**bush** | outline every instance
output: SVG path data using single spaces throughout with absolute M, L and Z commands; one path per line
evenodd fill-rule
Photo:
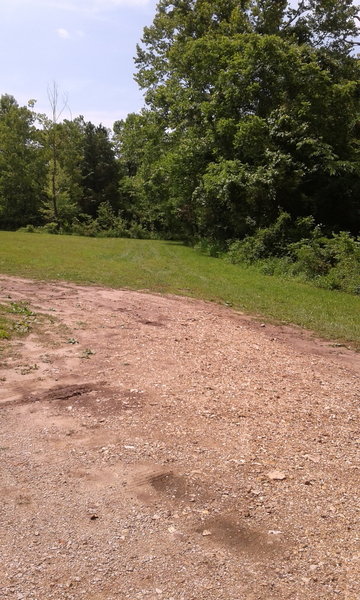
M 70 233 L 75 235 L 91 237 L 96 237 L 99 233 L 99 228 L 96 220 L 91 219 L 90 215 L 81 215 L 82 220 L 75 218 L 71 225 L 70 229 Z
M 330 289 L 336 289 L 346 291 L 353 293 L 360 293 L 360 240 L 353 238 L 348 232 L 341 232 L 338 234 L 334 234 L 329 238 L 323 236 L 315 235 L 309 240 L 304 240 L 290 246 L 290 250 L 294 258 L 295 268 L 295 272 L 304 273 L 309 280 L 316 280 L 317 285 Z
M 129 237 L 135 239 L 150 239 L 152 238 L 152 234 L 140 223 L 136 222 L 131 222 L 128 228 L 127 233 L 127 237 Z
M 325 237 L 320 240 L 305 240 L 296 244 L 291 245 L 289 249 L 292 252 L 295 264 L 294 272 L 304 273 L 310 279 L 327 274 L 330 266 L 331 256 L 326 247 Z
M 271 275 L 283 277 L 294 277 L 294 264 L 290 257 L 287 256 L 283 257 L 271 257 L 267 259 L 258 262 L 259 269 L 261 273 L 267 275 Z
M 58 234 L 59 232 L 59 227 L 58 223 L 54 222 L 50 222 L 39 228 L 38 229 L 45 233 L 54 234 Z
M 211 239 L 199 239 L 194 245 L 194 249 L 199 252 L 208 256 L 215 257 L 219 257 L 223 255 L 225 251 L 224 244 L 219 241 Z
M 328 289 L 360 294 L 360 239 L 356 239 L 346 232 L 341 232 L 330 237 L 324 236 L 320 226 L 315 226 L 313 217 L 301 218 L 292 223 L 290 216 L 286 213 L 281 213 L 275 223 L 266 228 L 258 229 L 254 234 L 243 239 L 232 242 L 229 247 L 226 258 L 230 263 L 255 264 L 263 274 L 287 277 L 296 277 L 303 281 L 312 281 L 315 285 Z
M 289 214 L 285 212 L 281 212 L 277 220 L 268 227 L 259 229 L 252 236 L 247 236 L 242 240 L 234 241 L 229 247 L 227 255 L 229 262 L 234 264 L 239 263 L 252 263 L 271 256 L 282 256 L 286 251 L 288 241 L 291 222 L 291 218 Z

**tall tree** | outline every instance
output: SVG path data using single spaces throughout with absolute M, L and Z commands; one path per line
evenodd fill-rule
M 172 69 L 172 50 L 175 46 L 206 36 L 232 36 L 245 33 L 276 34 L 301 44 L 306 43 L 314 47 L 331 49 L 348 54 L 357 42 L 356 37 L 359 30 L 357 26 L 358 8 L 352 0 L 300 0 L 296 6 L 286 0 L 160 0 L 157 6 L 157 11 L 152 25 L 144 28 L 142 43 L 138 45 L 135 63 L 137 67 L 136 78 L 141 88 L 148 90 L 148 98 L 152 97 L 151 92 L 167 79 Z
M 45 143 L 48 149 L 49 157 L 48 161 L 49 175 L 49 194 L 51 201 L 51 205 L 48 214 L 52 216 L 51 220 L 59 223 L 59 198 L 61 182 L 61 175 L 59 172 L 59 162 L 61 130 L 61 125 L 60 121 L 61 117 L 68 105 L 66 95 L 59 99 L 59 90 L 55 81 L 48 89 L 48 98 L 51 110 L 51 117 L 42 116 L 44 130 L 46 134 L 45 139 Z
M 79 202 L 82 212 L 93 217 L 96 216 L 99 205 L 104 202 L 109 202 L 112 208 L 116 211 L 119 209 L 119 192 L 118 188 L 119 180 L 119 170 L 118 163 L 116 159 L 114 142 L 110 139 L 110 131 L 102 125 L 96 126 L 90 122 L 84 124 L 83 153 L 81 164 L 82 180 L 82 196 Z
M 170 150 L 173 146 L 172 133 L 166 130 L 164 123 L 157 113 L 150 111 L 144 110 L 139 114 L 129 114 L 126 120 L 116 122 L 114 126 L 115 138 L 120 169 L 120 178 L 121 206 L 123 216 L 129 221 L 138 222 L 148 230 L 155 230 L 165 234 L 179 227 L 179 221 L 174 214 L 172 203 L 174 199 L 169 196 L 169 189 L 167 175 L 171 170 L 167 163 Z
M 36 127 L 36 114 L 26 106 L 20 107 L 13 96 L 5 94 L 0 99 L 0 228 L 11 229 L 38 222 L 40 215 L 40 209 L 44 197 L 43 193 L 46 177 L 46 167 L 40 134 Z
M 149 109 L 161 120 L 169 142 L 161 157 L 162 166 L 161 186 L 166 188 L 176 211 L 203 235 L 227 238 L 245 235 L 251 226 L 265 226 L 274 220 L 283 208 L 295 215 L 312 214 L 332 227 L 338 225 L 359 228 L 360 218 L 357 195 L 359 172 L 358 134 L 359 106 L 358 85 L 360 64 L 350 53 L 356 30 L 356 8 L 350 0 L 303 0 L 295 8 L 287 1 L 253 0 L 160 0 L 153 25 L 146 29 L 136 60 L 138 84 L 145 90 Z
M 56 132 L 52 123 L 43 132 L 45 139 L 45 146 L 47 150 L 48 166 L 48 173 L 47 192 L 48 200 L 45 204 L 43 212 L 46 221 L 55 222 L 64 229 L 70 226 L 73 219 L 80 211 L 80 204 L 83 193 L 82 176 L 82 166 L 84 139 L 84 130 L 85 124 L 83 118 L 79 117 L 73 120 L 66 119 L 56 124 Z M 54 140 L 55 135 L 56 146 L 55 151 L 56 156 L 54 160 L 52 144 Z

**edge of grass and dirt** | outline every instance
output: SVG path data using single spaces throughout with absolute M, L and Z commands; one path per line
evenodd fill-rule
M 42 280 L 65 280 L 70 282 L 166 294 L 175 294 L 225 304 L 237 310 L 271 322 L 295 325 L 312 331 L 319 336 L 350 345 L 356 349 L 360 350 L 360 297 L 340 292 L 317 288 L 308 284 L 259 273 L 256 268 L 229 264 L 221 260 L 200 254 L 178 242 L 128 239 L 94 238 L 6 232 L 0 232 L 0 272 L 4 274 Z

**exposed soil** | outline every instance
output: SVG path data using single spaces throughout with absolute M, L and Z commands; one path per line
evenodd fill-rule
M 187 299 L 58 283 L 52 284 L 0 276 L 0 302 L 28 301 L 33 311 L 42 315 L 31 334 L 8 344 L 0 357 L 1 480 L 0 565 L 1 600 L 273 600 L 356 600 L 360 599 L 359 456 L 360 355 L 296 329 L 263 324 L 222 306 Z

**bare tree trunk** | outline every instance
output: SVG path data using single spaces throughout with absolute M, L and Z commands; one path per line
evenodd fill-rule
M 58 188 L 57 184 L 58 168 L 58 152 L 57 125 L 58 121 L 68 104 L 68 100 L 66 96 L 63 96 L 61 105 L 59 109 L 59 93 L 57 83 L 53 82 L 52 86 L 48 86 L 48 97 L 51 108 L 51 120 L 50 143 L 52 158 L 51 185 L 52 201 L 55 221 L 58 223 L 59 219 L 58 208 Z

